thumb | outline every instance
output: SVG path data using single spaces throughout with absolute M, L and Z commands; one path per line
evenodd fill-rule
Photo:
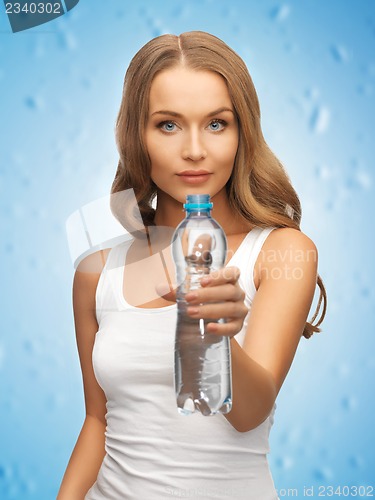
M 176 302 L 176 289 L 175 287 L 174 289 L 172 284 L 164 283 L 160 283 L 155 286 L 155 289 L 158 295 L 168 301 L 172 302 Z

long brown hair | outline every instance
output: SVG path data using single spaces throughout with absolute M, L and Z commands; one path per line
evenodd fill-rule
M 155 75 L 159 72 L 182 64 L 192 69 L 212 71 L 222 76 L 226 82 L 239 125 L 239 144 L 232 174 L 226 187 L 230 205 L 247 221 L 257 227 L 289 227 L 300 230 L 301 208 L 299 199 L 282 165 L 267 145 L 263 136 L 260 123 L 260 108 L 255 88 L 244 61 L 228 46 L 220 39 L 206 32 L 194 31 L 178 35 L 162 35 L 150 41 L 137 52 L 130 64 L 125 76 L 122 100 L 116 124 L 116 139 L 120 157 L 116 174 L 112 185 L 111 194 L 133 188 L 145 226 L 153 225 L 155 211 L 152 206 L 157 187 L 152 181 L 150 175 L 150 163 L 144 140 L 144 132 L 148 117 L 148 109 L 150 88 Z M 325 288 L 319 274 L 317 280 L 320 292 L 317 308 L 310 322 L 306 322 L 303 335 L 307 338 L 318 331 L 326 312 L 327 300 Z M 118 208 L 111 206 L 116 217 L 121 218 Z

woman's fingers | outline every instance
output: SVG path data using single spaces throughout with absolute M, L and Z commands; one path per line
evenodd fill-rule
M 248 308 L 246 307 L 244 303 L 239 301 L 240 302 L 234 302 L 214 303 L 190 306 L 188 307 L 187 311 L 190 317 L 195 318 L 200 318 L 212 320 L 218 320 L 224 317 L 227 321 L 239 319 L 242 321 L 248 312 Z
M 218 286 L 203 287 L 190 292 L 186 294 L 185 298 L 188 303 L 192 305 L 214 302 L 230 301 L 235 302 L 244 300 L 245 296 L 244 292 L 239 285 L 236 285 L 227 283 L 222 285 Z
M 238 283 L 238 279 L 240 275 L 239 269 L 235 267 L 225 268 L 208 276 L 209 280 L 202 280 L 202 288 L 193 291 L 186 295 L 186 299 L 188 303 L 188 307 L 187 311 L 190 317 L 206 319 L 215 321 L 224 318 L 226 322 L 217 323 L 211 322 L 206 325 L 207 331 L 213 333 L 232 337 L 238 333 L 242 328 L 244 319 L 249 311 L 244 302 L 245 295 Z
M 209 302 L 236 301 L 243 301 L 245 296 L 241 288 L 238 284 L 238 280 L 240 275 L 240 271 L 237 267 L 231 266 L 233 267 L 223 268 L 208 275 L 201 279 L 201 287 L 188 293 L 185 298 L 189 302 L 193 304 L 197 304 Z
M 242 318 L 241 320 L 237 319 L 237 320 L 232 319 L 222 323 L 208 323 L 206 326 L 206 331 L 210 333 L 215 334 L 222 336 L 227 336 L 232 337 L 241 331 L 243 323 Z
M 201 283 L 202 287 L 208 287 L 215 286 L 227 283 L 235 283 L 238 281 L 240 274 L 240 269 L 234 266 L 229 267 L 225 267 L 217 271 L 211 273 L 205 277 L 201 279 Z
M 244 302 L 245 295 L 238 283 L 240 272 L 238 268 L 233 266 L 216 271 L 202 278 L 201 283 L 201 287 L 186 294 L 185 298 L 188 303 L 187 311 L 190 317 L 198 319 L 206 319 L 213 322 L 208 323 L 206 327 L 209 332 L 221 335 L 233 336 L 241 330 L 244 319 L 249 311 Z M 169 301 L 176 301 L 176 290 L 173 286 L 165 284 L 161 284 L 156 287 L 158 295 Z M 225 322 L 217 323 L 214 321 L 225 318 Z
M 240 275 L 240 270 L 236 267 L 232 266 L 232 267 L 223 268 L 208 275 L 201 279 L 201 283 L 202 287 L 190 293 L 191 295 L 191 300 L 195 303 L 210 302 L 228 300 L 241 300 L 241 289 L 238 285 L 237 291 L 229 287 L 223 290 L 218 285 L 232 284 L 232 285 L 236 284 Z M 155 286 L 158 297 L 159 296 L 171 301 L 176 301 L 176 291 L 177 285 L 170 283 L 161 283 Z M 188 300 L 189 293 L 186 298 Z

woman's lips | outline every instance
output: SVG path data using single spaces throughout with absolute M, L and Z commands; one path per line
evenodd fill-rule
M 187 170 L 177 174 L 183 182 L 190 184 L 198 184 L 207 181 L 211 174 L 211 173 L 208 172 L 203 170 L 193 171 L 194 170 L 190 171 Z

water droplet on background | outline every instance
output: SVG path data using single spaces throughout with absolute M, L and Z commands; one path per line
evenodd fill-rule
M 333 475 L 331 469 L 322 467 L 314 470 L 313 471 L 313 478 L 317 481 L 325 481 L 329 480 L 332 476 Z
M 354 410 L 357 406 L 357 401 L 356 397 L 352 396 L 346 396 L 341 399 L 341 407 L 346 411 L 350 411 Z
M 350 365 L 346 362 L 342 362 L 335 366 L 333 368 L 334 372 L 334 376 L 336 376 L 336 375 L 341 378 L 346 378 L 350 375 L 351 371 L 351 369 Z
M 367 82 L 363 83 L 362 83 L 357 86 L 357 90 L 358 94 L 363 96 L 365 97 L 369 97 L 373 96 L 374 92 L 374 88 L 372 84 Z
M 289 5 L 285 4 L 281 4 L 283 5 L 278 6 L 271 10 L 270 14 L 270 18 L 273 20 L 278 21 L 284 21 L 289 17 L 291 9 Z
M 24 101 L 24 102 L 26 106 L 27 107 L 33 110 L 39 108 L 39 104 L 37 98 L 34 96 L 27 96 Z
M 311 115 L 310 122 L 310 129 L 315 133 L 320 134 L 326 132 L 328 129 L 330 121 L 330 110 L 325 106 L 322 105 L 315 107 Z
M 316 177 L 320 180 L 325 181 L 332 179 L 334 176 L 332 169 L 326 165 L 319 165 L 315 167 L 315 173 Z
M 61 49 L 65 51 L 74 51 L 78 48 L 78 44 L 76 36 L 71 32 L 68 32 L 64 30 L 64 31 L 58 33 L 58 43 Z
M 4 246 L 4 253 L 11 255 L 12 254 L 15 252 L 15 246 L 13 242 L 6 242 Z
M 365 72 L 365 76 L 370 78 L 374 78 L 375 76 L 375 63 L 368 63 L 370 64 L 366 64 L 364 72 Z
M 289 456 L 285 456 L 281 457 L 278 457 L 274 462 L 276 466 L 277 467 L 285 471 L 291 469 L 293 469 L 292 468 L 294 464 L 294 460 Z
M 354 455 L 349 457 L 348 462 L 349 466 L 354 469 L 357 469 L 363 466 L 363 458 L 360 456 Z
M 348 62 L 350 58 L 348 50 L 342 45 L 333 45 L 331 48 L 331 53 L 333 57 L 337 62 L 344 63 Z

